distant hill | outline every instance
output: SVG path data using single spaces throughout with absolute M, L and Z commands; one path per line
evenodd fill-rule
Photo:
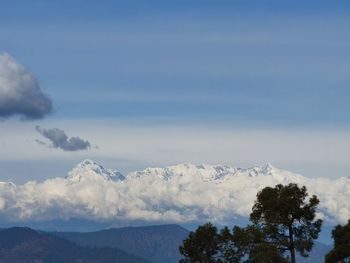
M 116 248 L 89 248 L 79 246 L 67 240 L 51 235 L 35 231 L 29 228 L 15 227 L 14 228 L 4 229 L 0 230 L 0 263 L 85 263 L 150 263 L 149 261 L 138 258 Z
M 162 225 L 158 226 L 130 227 L 115 229 L 111 229 L 94 232 L 85 233 L 67 232 L 55 232 L 51 234 L 64 238 L 83 246 L 111 247 L 118 248 L 127 252 L 147 259 L 155 263 L 173 263 L 178 262 L 180 256 L 178 248 L 182 242 L 188 235 L 189 231 L 177 225 Z
M 133 227 L 118 228 L 86 233 L 69 232 L 55 232 L 53 234 L 71 241 L 82 246 L 113 247 L 121 249 L 127 252 L 149 260 L 155 263 L 175 263 L 179 261 L 180 257 L 179 251 L 178 249 L 182 242 L 188 235 L 189 231 L 177 225 L 161 225 L 159 226 Z M 324 262 L 324 256 L 331 248 L 331 246 L 325 245 L 316 241 L 311 254 L 306 258 L 298 256 L 298 262 L 303 263 L 319 263 Z
M 177 263 L 180 258 L 178 248 L 182 243 L 182 241 L 188 236 L 189 231 L 177 225 L 161 225 L 159 226 L 135 227 L 130 227 L 115 229 L 111 229 L 87 233 L 67 232 L 56 232 L 52 234 L 69 240 L 83 246 L 112 247 L 118 248 L 151 261 L 154 263 Z M 306 258 L 298 256 L 298 263 L 320 263 L 324 262 L 324 255 L 332 248 L 316 241 L 311 254 Z
M 47 232 L 59 231 L 60 232 L 86 232 L 97 231 L 103 229 L 107 229 L 111 227 L 111 222 L 107 223 L 103 222 L 99 222 L 86 219 L 74 218 L 70 218 L 68 219 L 59 219 L 49 220 L 31 221 L 9 222 L 0 222 L 0 228 L 10 228 L 14 226 L 21 227 L 28 227 L 32 229 L 41 230 Z
M 5 229 L 0 229 L 0 263 L 26 263 L 30 262 L 41 263 L 137 263 L 177 263 L 180 257 L 178 248 L 182 242 L 188 235 L 189 231 L 177 225 L 160 225 L 158 226 L 130 227 L 115 229 L 111 229 L 85 233 L 73 232 L 56 232 L 48 234 L 23 227 L 16 227 Z M 316 242 L 312 251 L 309 257 L 305 258 L 298 256 L 298 263 L 319 263 L 324 262 L 324 256 L 331 248 L 331 246 Z

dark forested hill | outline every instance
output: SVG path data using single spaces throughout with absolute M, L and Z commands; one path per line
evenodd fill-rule
M 158 226 L 130 227 L 115 229 L 111 229 L 94 232 L 84 233 L 76 233 L 72 232 L 68 233 L 57 232 L 52 234 L 69 240 L 83 246 L 94 246 L 103 247 L 107 246 L 121 249 L 130 253 L 150 260 L 155 263 L 173 263 L 178 262 L 180 256 L 178 248 L 182 242 L 188 235 L 189 231 L 177 225 L 162 225 Z
M 32 263 L 94 263 L 148 263 L 150 262 L 128 254 L 116 248 L 87 248 L 79 246 L 67 240 L 47 234 L 35 231 L 29 228 L 15 227 L 14 228 L 4 229 L 0 230 L 0 263 Z
M 112 229 L 86 233 L 72 232 L 57 232 L 49 234 L 41 232 L 35 231 L 29 228 L 17 227 L 6 229 L 0 229 L 0 263 L 77 263 L 158 263 L 177 263 L 180 257 L 178 247 L 188 235 L 189 231 L 177 225 L 160 225 L 162 226 L 131 227 Z M 298 258 L 298 262 L 305 263 L 319 263 L 324 262 L 324 255 L 329 251 L 330 247 L 326 245 L 316 242 L 313 250 L 311 254 L 308 258 Z
M 149 260 L 155 263 L 177 263 L 180 257 L 178 248 L 182 242 L 188 235 L 189 231 L 177 225 L 162 225 L 158 226 L 138 227 L 130 227 L 115 229 L 111 229 L 93 232 L 83 233 L 69 232 L 57 232 L 52 234 L 65 238 L 82 246 L 114 247 L 119 248 L 125 251 Z M 308 258 L 298 257 L 298 262 L 303 263 L 319 263 L 324 262 L 324 256 L 329 250 L 331 247 L 315 241 L 315 245 L 312 252 Z

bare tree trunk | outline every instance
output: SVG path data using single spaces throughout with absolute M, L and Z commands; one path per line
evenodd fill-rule
M 296 263 L 295 250 L 294 244 L 293 231 L 291 226 L 289 226 L 289 232 L 290 246 L 289 248 L 291 256 L 291 263 Z

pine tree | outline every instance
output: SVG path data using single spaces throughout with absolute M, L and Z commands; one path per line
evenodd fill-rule
M 308 194 L 305 186 L 300 188 L 295 184 L 291 184 L 284 186 L 280 184 L 273 188 L 267 187 L 257 194 L 257 199 L 254 205 L 249 219 L 266 234 L 267 241 L 282 252 L 289 251 L 291 263 L 296 263 L 295 252 L 297 251 L 303 256 L 307 256 L 313 246 L 313 240 L 317 238 L 321 228 L 322 220 L 315 220 L 316 209 L 319 202 L 317 197 L 313 196 L 306 201 Z
M 350 219 L 347 224 L 343 226 L 339 225 L 335 227 L 335 228 L 332 232 L 332 236 L 334 240 L 334 248 L 326 255 L 325 260 L 326 263 L 346 263 L 350 262 Z
M 220 241 L 217 229 L 215 226 L 210 223 L 206 223 L 205 225 L 199 226 L 195 232 L 191 232 L 188 237 L 179 248 L 180 252 L 185 258 L 180 260 L 180 263 L 220 263 L 219 245 Z

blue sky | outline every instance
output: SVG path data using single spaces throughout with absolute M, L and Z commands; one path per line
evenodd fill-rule
M 231 127 L 258 131 L 262 128 L 271 130 L 284 129 L 286 135 L 292 130 L 303 131 L 308 136 L 314 132 L 336 130 L 331 152 L 346 153 L 337 134 L 347 133 L 350 117 L 348 113 L 350 109 L 350 34 L 349 1 L 251 1 L 103 1 L 49 1 L 8 1 L 0 6 L 0 51 L 9 53 L 19 62 L 24 65 L 39 79 L 41 88 L 53 99 L 54 113 L 48 117 L 49 124 L 67 130 L 72 129 L 80 134 L 85 131 L 71 128 L 68 123 L 84 126 L 93 120 L 109 120 L 110 125 L 119 127 L 126 123 L 138 126 L 172 126 L 194 125 L 199 129 L 213 127 L 217 129 Z M 315 175 L 319 173 L 319 167 L 328 157 L 325 149 L 325 156 L 318 161 L 313 159 L 307 164 L 298 164 L 297 159 L 292 162 L 257 157 L 250 162 L 232 160 L 232 164 L 252 164 L 270 161 L 298 171 Z M 170 160 L 157 162 L 155 157 L 151 160 L 138 161 L 124 169 L 140 168 L 148 164 L 170 164 Z M 228 162 L 228 158 L 203 157 L 203 162 Z M 103 162 L 110 159 L 115 168 L 116 157 L 106 154 L 96 157 Z M 333 172 L 335 166 L 344 175 L 345 160 L 341 165 L 330 161 Z M 72 160 L 77 161 L 81 156 L 76 154 Z M 198 163 L 200 158 L 187 158 Z M 28 158 L 24 157 L 17 161 L 27 162 Z M 0 124 L 10 126 L 9 121 Z M 186 160 L 175 158 L 173 162 Z M 119 159 L 127 158 L 120 153 Z M 32 139 L 26 134 L 26 140 Z M 33 167 L 38 165 L 35 160 Z

